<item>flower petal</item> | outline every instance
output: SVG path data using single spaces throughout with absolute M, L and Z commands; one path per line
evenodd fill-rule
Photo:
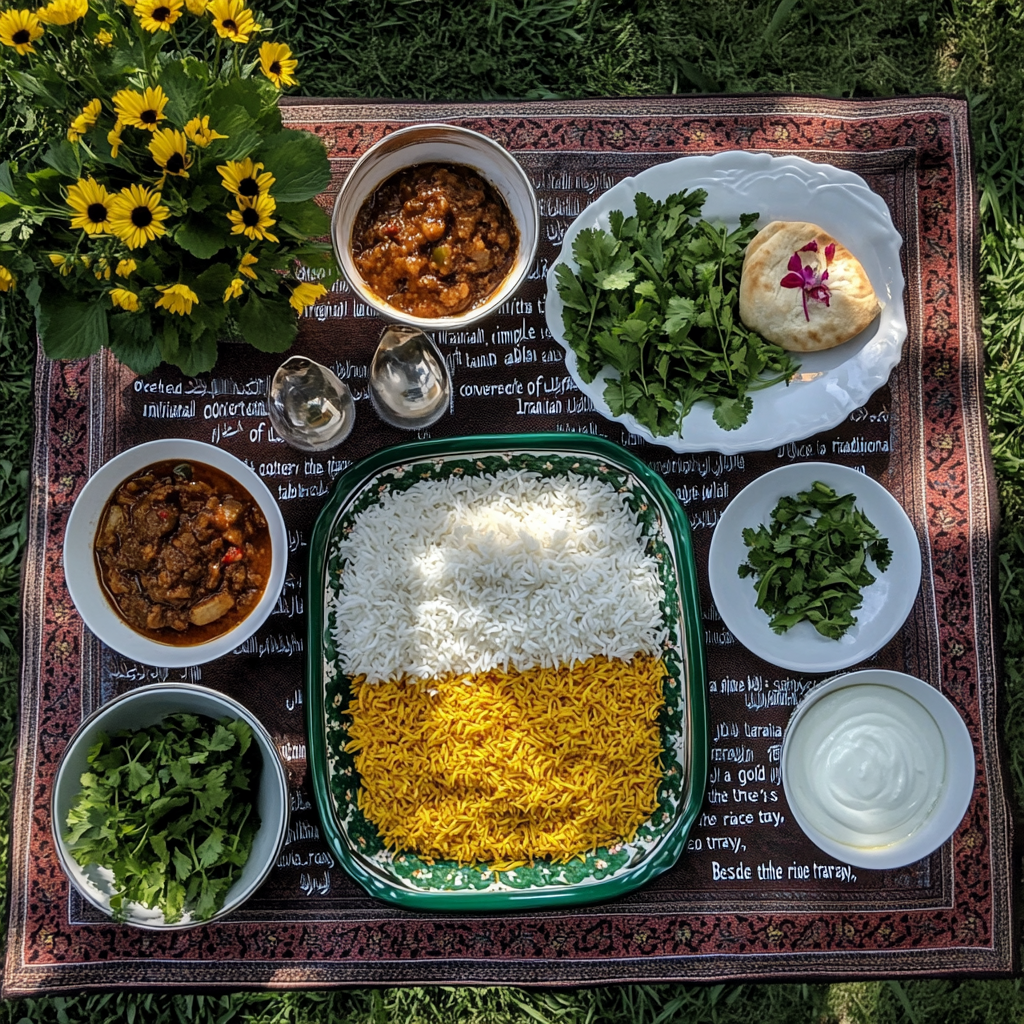
M 813 239 L 797 251 L 802 252 L 818 252 L 818 243 L 816 239 Z
M 834 256 L 835 250 L 835 243 L 831 243 L 825 247 L 825 252 L 826 266 Z
M 780 282 L 780 287 L 791 288 L 803 288 L 805 283 L 802 275 L 794 273 L 789 273 Z
M 794 252 L 789 261 L 787 266 L 789 270 L 798 273 L 802 273 L 803 269 L 803 265 L 798 253 Z

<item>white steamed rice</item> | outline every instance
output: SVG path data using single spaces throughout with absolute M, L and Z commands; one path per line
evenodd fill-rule
M 622 495 L 606 482 L 574 475 L 546 479 L 535 473 L 507 469 L 494 475 L 419 481 L 405 492 L 384 492 L 382 502 L 361 513 L 339 549 L 347 561 L 336 609 L 336 638 L 345 672 L 375 682 L 407 676 L 426 680 L 448 673 L 479 673 L 496 667 L 524 669 L 570 664 L 599 655 L 627 660 L 639 653 L 660 656 L 667 635 L 659 605 L 663 595 L 656 559 L 644 553 L 640 527 Z

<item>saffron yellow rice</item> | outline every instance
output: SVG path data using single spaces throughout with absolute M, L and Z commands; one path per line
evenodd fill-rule
M 563 862 L 598 847 L 631 840 L 658 805 L 657 790 L 662 777 L 659 712 L 664 703 L 662 683 L 666 673 L 662 660 L 639 654 L 630 663 L 598 656 L 571 667 L 498 670 L 427 680 L 368 683 L 361 677 L 354 678 L 349 743 L 362 782 L 358 804 L 391 850 L 415 852 L 429 860 L 448 859 L 464 864 L 483 861 L 501 872 L 545 856 Z

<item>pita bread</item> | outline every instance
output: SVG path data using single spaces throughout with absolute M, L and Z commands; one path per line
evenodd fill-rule
M 830 349 L 847 341 L 864 330 L 879 313 L 880 306 L 867 275 L 858 260 L 842 245 L 820 227 L 812 223 L 775 221 L 763 228 L 749 243 L 744 259 L 739 294 L 739 312 L 744 325 L 789 351 L 808 352 Z M 799 287 L 784 287 L 779 283 L 793 272 L 789 265 L 796 252 L 803 267 L 812 269 L 816 276 L 828 271 L 827 289 L 815 292 Z M 817 251 L 799 251 L 812 242 L 817 242 Z M 826 265 L 826 248 L 835 245 L 834 253 Z

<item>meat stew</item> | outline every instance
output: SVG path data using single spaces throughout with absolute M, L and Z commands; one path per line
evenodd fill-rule
M 426 164 L 406 168 L 389 177 L 364 203 L 356 217 L 352 238 L 353 261 L 370 289 L 391 306 L 417 317 L 433 318 L 457 315 L 481 304 L 501 285 L 515 261 L 519 240 L 516 224 L 503 198 L 469 166 Z
M 107 597 L 123 621 L 138 633 L 158 642 L 179 646 L 205 643 L 231 630 L 255 608 L 263 594 L 271 569 L 272 553 L 268 523 L 255 500 L 237 481 L 217 469 L 201 463 L 165 461 L 147 467 L 120 485 L 103 508 L 94 544 L 97 574 Z

